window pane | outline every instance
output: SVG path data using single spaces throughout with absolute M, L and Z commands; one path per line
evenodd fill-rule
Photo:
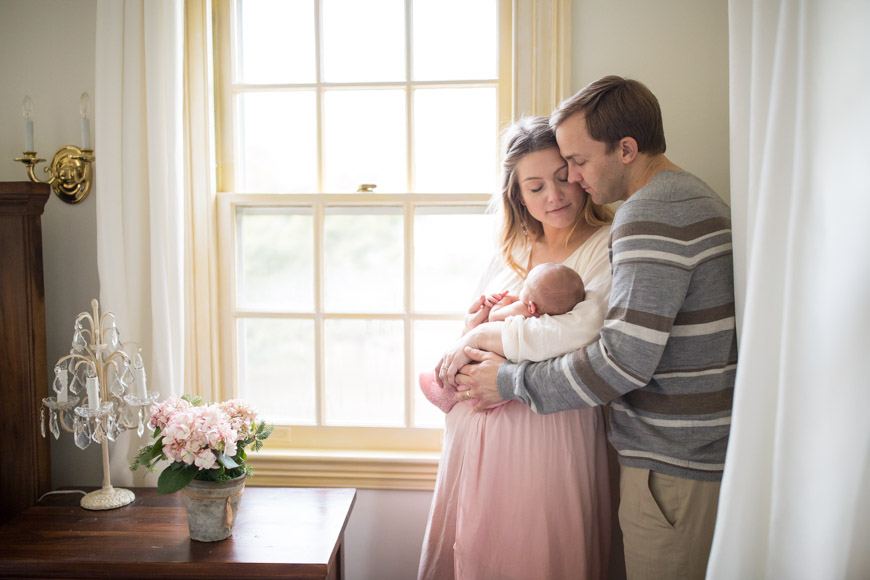
M 329 82 L 378 81 L 405 81 L 404 0 L 323 0 L 322 32 L 324 81 Z
M 404 309 L 403 218 L 400 208 L 328 208 L 324 226 L 325 278 L 325 307 L 328 312 L 400 312 Z M 392 209 L 395 213 L 382 215 Z
M 415 401 L 414 426 L 421 427 L 444 427 L 444 413 L 425 398 L 419 386 L 418 378 L 420 373 L 433 371 L 443 353 L 457 341 L 460 335 L 463 323 L 459 321 L 417 321 L 414 325 L 414 341 L 415 346 L 414 359 L 414 383 Z
M 381 426 L 404 426 L 404 374 L 403 323 L 399 321 L 369 320 L 331 320 L 324 321 L 325 356 L 326 416 L 329 425 Z
M 493 214 L 468 214 L 469 208 L 432 208 L 417 208 L 414 224 L 414 295 L 416 312 L 444 312 L 465 313 L 472 301 L 481 276 L 494 255 Z
M 237 299 L 238 307 L 246 309 L 274 309 L 278 310 L 312 312 L 314 308 L 314 237 L 312 212 L 310 208 L 287 208 L 277 209 L 239 208 L 237 215 L 237 235 L 239 241 Z
M 311 193 L 317 191 L 316 106 L 314 91 L 296 91 L 292 92 L 274 92 L 246 93 L 238 96 L 239 116 L 239 150 L 241 154 L 241 177 L 239 181 L 243 192 L 260 193 Z
M 315 424 L 316 420 L 314 365 L 314 326 L 312 320 L 256 319 L 239 319 L 238 324 L 239 396 L 249 401 L 267 421 L 284 424 Z
M 413 72 L 415 80 L 474 79 L 493 79 L 497 77 L 498 27 L 497 0 L 416 0 L 413 5 Z
M 359 185 L 365 183 L 376 184 L 378 193 L 407 192 L 406 115 L 405 92 L 400 90 L 369 90 L 365 91 L 329 91 L 324 93 L 324 191 L 331 193 L 344 192 L 356 192 Z
M 238 2 L 239 57 L 237 71 L 238 82 L 249 83 L 310 83 L 315 81 L 314 34 L 314 21 L 313 2 L 308 1 L 266 0 L 248 0 Z
M 496 88 L 472 88 L 468 89 L 419 89 L 414 92 L 415 154 L 416 191 L 428 193 L 489 193 L 495 190 L 495 178 L 497 170 L 497 115 Z

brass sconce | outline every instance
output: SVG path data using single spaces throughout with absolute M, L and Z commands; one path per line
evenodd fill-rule
M 42 169 L 50 178 L 46 181 L 42 181 L 35 175 L 35 166 L 46 159 L 38 158 L 33 143 L 33 103 L 29 96 L 25 97 L 22 104 L 22 110 L 25 121 L 26 140 L 24 156 L 13 159 L 26 165 L 28 175 L 31 181 L 50 184 L 56 194 L 62 201 L 73 204 L 82 201 L 90 192 L 92 180 L 92 165 L 94 158 L 91 144 L 88 114 L 90 99 L 87 93 L 82 93 L 80 107 L 82 134 L 82 148 L 66 144 L 53 157 L 50 165 Z

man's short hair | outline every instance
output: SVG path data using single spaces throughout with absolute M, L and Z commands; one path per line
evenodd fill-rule
M 568 118 L 578 113 L 584 115 L 588 132 L 591 138 L 606 143 L 608 152 L 612 152 L 623 137 L 632 137 L 637 143 L 639 152 L 650 154 L 664 154 L 666 146 L 660 106 L 652 92 L 641 82 L 616 76 L 606 76 L 588 85 L 571 97 L 561 103 L 550 119 L 550 125 L 554 131 Z

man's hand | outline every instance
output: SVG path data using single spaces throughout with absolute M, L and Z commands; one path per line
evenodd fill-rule
M 483 411 L 487 407 L 504 401 L 497 388 L 497 380 L 498 368 L 506 359 L 494 353 L 470 347 L 465 347 L 464 352 L 473 362 L 462 367 L 456 377 L 456 381 L 458 385 L 468 386 L 468 395 L 460 393 L 456 396 L 479 399 L 474 408 L 475 412 Z

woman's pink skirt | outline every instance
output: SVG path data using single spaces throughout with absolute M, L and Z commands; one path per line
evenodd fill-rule
M 522 403 L 514 401 L 483 413 L 473 413 L 470 403 L 457 403 L 447 415 L 445 437 L 429 521 L 426 529 L 418 578 L 427 580 L 568 579 L 597 579 L 606 577 L 611 534 L 611 507 L 608 465 L 603 414 L 601 408 L 537 415 Z

